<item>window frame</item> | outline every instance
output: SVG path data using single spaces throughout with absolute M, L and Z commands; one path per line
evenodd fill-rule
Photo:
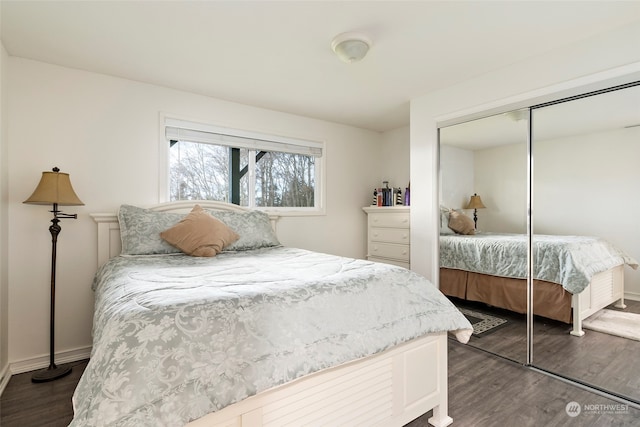
M 314 207 L 260 207 L 255 205 L 255 196 L 253 189 L 255 182 L 255 160 L 249 163 L 250 195 L 248 208 L 268 212 L 273 212 L 283 216 L 325 215 L 325 186 L 326 178 L 325 167 L 327 151 L 325 142 L 299 136 L 283 136 L 256 130 L 241 129 L 193 120 L 161 113 L 159 123 L 159 202 L 170 202 L 170 139 L 166 135 L 168 127 L 178 127 L 200 131 L 213 131 L 227 135 L 264 141 L 268 144 L 284 144 L 292 146 L 308 147 L 311 149 L 320 150 L 321 154 L 315 157 L 315 168 Z M 263 151 L 277 151 L 266 147 Z M 283 148 L 280 152 L 289 152 Z

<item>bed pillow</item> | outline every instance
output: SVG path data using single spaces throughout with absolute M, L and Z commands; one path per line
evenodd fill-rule
M 119 210 L 118 215 L 122 245 L 121 255 L 141 255 L 160 254 L 179 253 L 182 251 L 164 240 L 160 237 L 160 233 L 174 225 L 184 218 L 184 214 L 177 213 L 159 212 L 130 205 L 122 205 Z
M 467 235 L 471 235 L 475 234 L 475 227 L 473 219 L 472 219 L 463 213 L 454 210 L 450 210 L 448 226 L 457 233 Z
M 225 248 L 225 251 L 239 251 L 255 249 L 266 247 L 281 246 L 271 225 L 271 221 L 268 214 L 264 212 L 255 210 L 243 212 L 209 210 L 210 214 L 221 221 L 240 236 L 238 240 Z
M 179 222 L 172 227 L 160 233 L 162 238 L 185 253 L 192 256 L 207 257 L 213 257 L 222 251 L 225 247 L 238 240 L 239 236 L 222 222 L 212 216 L 198 205 L 195 205 L 191 212 Z
M 455 234 L 455 233 L 449 226 L 449 218 L 451 209 L 441 205 L 440 208 L 440 234 L 443 235 L 451 234 Z

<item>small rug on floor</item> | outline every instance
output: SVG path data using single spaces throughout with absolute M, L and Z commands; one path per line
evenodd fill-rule
M 459 309 L 471 323 L 473 327 L 473 336 L 480 337 L 492 332 L 494 332 L 501 327 L 507 325 L 507 320 L 480 312 L 463 308 L 459 308 Z
M 640 341 L 640 314 L 614 310 L 607 309 L 603 309 L 583 320 L 583 327 L 587 329 L 634 340 Z

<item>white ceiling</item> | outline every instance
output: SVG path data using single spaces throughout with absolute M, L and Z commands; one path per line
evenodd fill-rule
M 22 1 L 0 0 L 2 42 L 9 55 L 145 82 L 270 109 L 381 131 L 408 125 L 410 99 L 496 69 L 640 20 L 640 2 L 586 1 L 445 1 L 284 1 Z M 330 48 L 332 37 L 346 31 L 363 31 L 372 39 L 373 45 L 367 57 L 359 63 L 346 64 L 339 61 Z

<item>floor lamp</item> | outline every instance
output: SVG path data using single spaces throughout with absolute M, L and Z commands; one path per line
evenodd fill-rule
M 48 368 L 35 372 L 32 377 L 32 381 L 37 383 L 51 381 L 67 375 L 71 372 L 71 367 L 57 367 L 54 360 L 55 304 L 56 255 L 57 237 L 61 230 L 59 223 L 61 219 L 70 218 L 76 219 L 78 214 L 65 214 L 58 210 L 58 206 L 80 206 L 85 204 L 77 196 L 72 187 L 68 174 L 59 172 L 61 171 L 55 166 L 51 172 L 43 172 L 40 182 L 31 196 L 22 203 L 41 205 L 53 205 L 52 211 L 53 215 L 52 224 L 49 228 L 52 240 L 50 314 L 50 363 Z

